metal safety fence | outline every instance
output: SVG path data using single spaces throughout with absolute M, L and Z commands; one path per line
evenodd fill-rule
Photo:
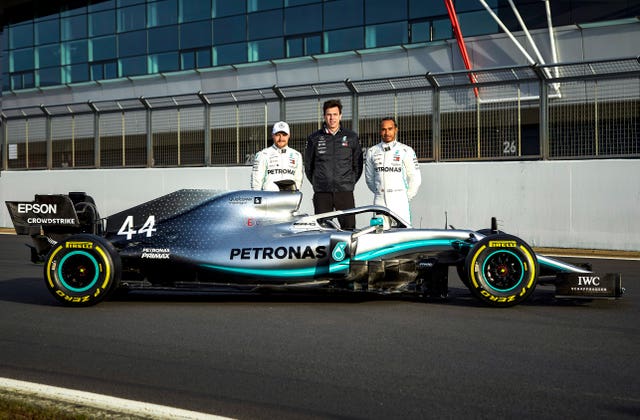
M 640 158 L 640 62 L 638 58 L 621 59 L 539 66 L 526 66 L 440 73 L 384 79 L 324 83 L 222 92 L 197 93 L 149 98 L 144 97 L 59 105 L 3 109 L 1 116 L 2 170 L 77 168 L 160 167 L 250 165 L 256 152 L 270 144 L 270 127 L 277 120 L 286 120 L 292 128 L 290 146 L 302 152 L 308 135 L 322 126 L 322 103 L 328 99 L 340 99 L 344 105 L 342 124 L 358 132 L 363 147 L 370 147 L 379 141 L 379 124 L 382 117 L 394 117 L 399 127 L 399 140 L 413 147 L 421 161 L 629 158 Z

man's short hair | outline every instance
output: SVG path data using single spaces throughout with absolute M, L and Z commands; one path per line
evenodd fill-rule
M 395 118 L 388 116 L 389 117 L 385 117 L 380 120 L 380 125 L 382 125 L 382 122 L 387 121 L 392 121 L 394 125 L 394 127 L 397 127 L 397 123 L 395 119 Z
M 325 101 L 323 105 L 323 114 L 326 114 L 327 109 L 335 107 L 339 107 L 339 113 L 342 114 L 342 109 L 343 107 L 341 102 L 340 99 L 332 99 Z

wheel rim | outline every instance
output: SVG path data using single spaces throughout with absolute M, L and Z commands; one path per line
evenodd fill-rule
M 525 273 L 524 266 L 520 257 L 511 251 L 505 250 L 501 250 L 491 253 L 485 260 L 482 267 L 483 278 L 486 280 L 488 286 L 495 291 L 503 293 L 509 292 L 516 288 L 523 280 Z
M 99 264 L 93 255 L 85 251 L 73 251 L 63 257 L 59 263 L 58 272 L 58 277 L 62 285 L 69 290 L 73 292 L 80 293 L 84 292 L 90 289 L 97 283 L 100 273 Z

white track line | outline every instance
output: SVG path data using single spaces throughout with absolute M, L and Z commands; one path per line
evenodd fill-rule
M 130 400 L 63 388 L 5 378 L 0 378 L 0 390 L 13 391 L 25 395 L 30 394 L 56 401 L 60 401 L 124 414 L 128 414 L 157 419 L 177 419 L 227 420 L 230 418 L 203 413 Z

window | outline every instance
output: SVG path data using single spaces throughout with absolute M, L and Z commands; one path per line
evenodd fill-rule
M 117 70 L 117 63 L 114 59 L 110 61 L 96 62 L 91 64 L 90 69 L 90 79 L 95 80 L 114 79 L 118 77 Z
M 194 69 L 196 68 L 196 64 L 195 51 L 189 51 L 185 52 L 182 52 L 180 56 L 180 68 L 183 70 L 187 70 Z
M 313 32 L 318 32 L 322 31 L 322 8 L 321 4 L 299 7 L 285 9 L 284 23 L 285 29 L 285 34 L 290 35 Z
M 61 18 L 61 40 L 64 41 L 79 39 L 87 37 L 87 14 L 78 15 L 67 17 Z
M 253 12 L 274 9 L 282 7 L 283 0 L 247 0 L 248 6 L 248 12 Z
M 222 45 L 214 47 L 213 52 L 213 65 L 216 66 L 232 64 L 242 63 L 247 61 L 247 43 L 241 43 Z
M 85 63 L 88 61 L 88 44 L 87 40 L 81 40 L 75 41 L 61 43 L 61 64 L 64 65 L 72 64 Z
M 33 70 L 29 72 L 16 73 L 11 75 L 11 89 L 14 90 L 26 89 L 35 87 Z
M 183 51 L 181 54 L 180 70 L 188 70 L 198 68 L 202 68 L 211 67 L 211 48 L 202 48 L 195 50 Z
M 217 45 L 237 42 L 246 40 L 246 17 L 243 15 L 234 17 L 215 19 L 213 21 L 213 42 Z
M 499 29 L 498 25 L 488 13 L 484 10 L 477 12 L 473 12 L 458 14 L 459 23 L 464 36 L 473 36 L 494 33 L 498 33 Z
M 411 28 L 409 42 L 414 43 L 436 41 L 444 39 L 449 39 L 453 38 L 453 30 L 451 26 L 451 22 L 448 17 L 440 19 L 427 20 L 415 22 L 411 22 L 410 26 Z
M 380 23 L 407 19 L 407 6 L 406 1 L 397 1 L 390 5 L 388 0 L 366 0 L 365 17 L 365 22 L 368 24 Z M 429 4 L 435 2 L 424 2 Z
M 320 0 L 285 0 L 285 7 L 302 5 L 306 4 L 315 3 L 322 3 L 322 1 Z
M 293 38 L 287 38 L 286 43 L 286 57 L 297 57 L 305 55 L 304 50 L 304 37 L 295 37 Z
M 328 30 L 354 26 L 363 25 L 364 13 L 363 0 L 339 0 L 337 1 L 325 2 L 323 6 L 324 22 L 324 29 Z
M 135 6 L 118 9 L 117 24 L 118 32 L 123 32 L 146 28 L 146 17 L 145 4 Z
M 178 53 L 173 52 L 159 54 L 149 55 L 148 60 L 148 65 L 149 73 L 157 73 L 175 71 L 179 69 L 178 57 Z
M 153 28 L 148 29 L 148 52 L 153 53 L 169 51 L 178 51 L 178 26 L 165 26 L 167 27 Z
M 117 56 L 116 39 L 117 38 L 113 35 L 105 37 L 90 39 L 89 50 L 89 61 L 99 61 L 111 59 L 115 59 Z
M 432 31 L 431 40 L 438 40 L 449 39 L 453 38 L 453 31 L 451 23 L 448 17 L 447 18 L 439 19 L 432 21 Z
M 312 35 L 307 35 L 287 38 L 286 43 L 286 57 L 295 57 L 318 54 L 322 53 L 321 34 L 314 34 Z
M 89 76 L 88 67 L 87 63 L 82 63 L 62 67 L 62 83 L 74 83 L 83 82 L 89 80 Z
M 55 67 L 51 68 L 42 68 L 36 72 L 37 82 L 38 86 L 43 87 L 59 85 L 61 84 L 61 72 L 60 67 Z
M 355 28 L 344 29 L 326 32 L 324 34 L 324 48 L 326 53 L 360 49 L 364 47 L 363 27 L 357 27 Z
M 30 22 L 28 23 L 9 27 L 9 44 L 11 49 L 15 49 L 29 46 L 33 45 L 33 24 Z
M 115 0 L 99 1 L 93 0 L 89 6 L 88 7 L 88 11 L 91 12 L 96 12 L 106 10 L 111 10 L 115 9 Z
M 98 36 L 112 34 L 115 32 L 116 23 L 116 19 L 115 10 L 108 10 L 106 11 L 89 14 L 89 35 L 93 37 L 94 36 Z
M 17 72 L 35 68 L 34 67 L 34 54 L 32 48 L 26 48 L 24 49 L 11 51 L 9 56 L 10 60 L 9 71 L 12 72 Z
M 483 6 L 476 0 L 455 0 L 455 6 L 456 12 L 460 17 L 460 14 L 464 12 L 471 11 L 485 10 Z M 495 10 L 498 6 L 498 0 L 486 0 L 487 5 L 491 8 Z
M 50 45 L 40 46 L 35 48 L 35 56 L 36 64 L 35 62 L 37 68 L 59 66 L 61 65 L 60 44 L 52 44 Z
M 408 28 L 406 22 L 394 22 L 396 23 L 391 23 L 372 26 L 366 26 L 366 48 L 371 48 L 388 46 L 393 45 L 406 44 L 408 41 Z
M 212 29 L 210 20 L 203 21 L 184 24 L 180 25 L 180 48 L 183 49 L 194 48 L 212 45 Z
M 412 19 L 424 17 L 447 15 L 447 10 L 444 1 L 435 1 L 413 0 L 409 0 L 409 17 Z M 457 10 L 457 3 L 456 5 L 456 12 Z
M 211 49 L 209 48 L 203 48 L 205 49 L 200 49 L 196 51 L 196 65 L 198 68 L 202 68 L 211 67 L 212 63 L 211 58 Z
M 56 43 L 60 41 L 60 23 L 59 19 L 53 19 L 49 20 L 36 22 L 34 27 L 35 31 L 35 40 L 37 45 L 52 43 Z
M 411 22 L 409 26 L 410 26 L 410 34 L 409 43 L 418 43 L 431 41 L 431 21 L 420 21 L 418 22 Z
M 122 7 L 129 6 L 141 3 L 145 3 L 145 0 L 117 0 L 117 5 L 118 7 Z
M 169 25 L 177 23 L 178 10 L 177 9 L 177 0 L 163 0 L 153 3 L 148 3 L 147 16 L 147 23 L 148 27 L 160 26 L 165 25 Z
M 123 58 L 119 60 L 119 72 L 122 77 L 140 75 L 147 73 L 146 56 L 139 56 L 135 57 Z
M 119 57 L 123 57 L 137 55 L 146 54 L 147 51 L 146 46 L 147 33 L 146 29 L 141 31 L 137 31 L 119 34 L 118 37 Z
M 178 6 L 179 8 L 179 23 L 201 20 L 210 17 L 211 9 L 211 1 L 196 0 L 198 1 L 190 0 L 179 0 Z
M 246 13 L 246 3 L 244 0 L 240 1 L 220 0 L 213 0 L 212 17 L 221 17 L 242 14 Z
M 442 17 L 442 18 L 430 20 L 425 20 L 410 22 L 410 36 L 409 43 L 415 43 L 428 42 L 453 38 L 452 27 L 451 23 L 448 17 Z M 463 28 L 463 34 L 467 36 L 467 32 Z
M 263 61 L 272 59 L 276 59 L 284 57 L 284 42 L 282 38 L 273 38 L 269 39 L 249 42 L 248 47 L 248 61 L 251 62 Z
M 273 11 L 254 13 L 248 15 L 248 39 L 251 40 L 281 36 L 283 28 L 282 23 L 283 18 L 282 14 L 282 10 L 273 10 Z

